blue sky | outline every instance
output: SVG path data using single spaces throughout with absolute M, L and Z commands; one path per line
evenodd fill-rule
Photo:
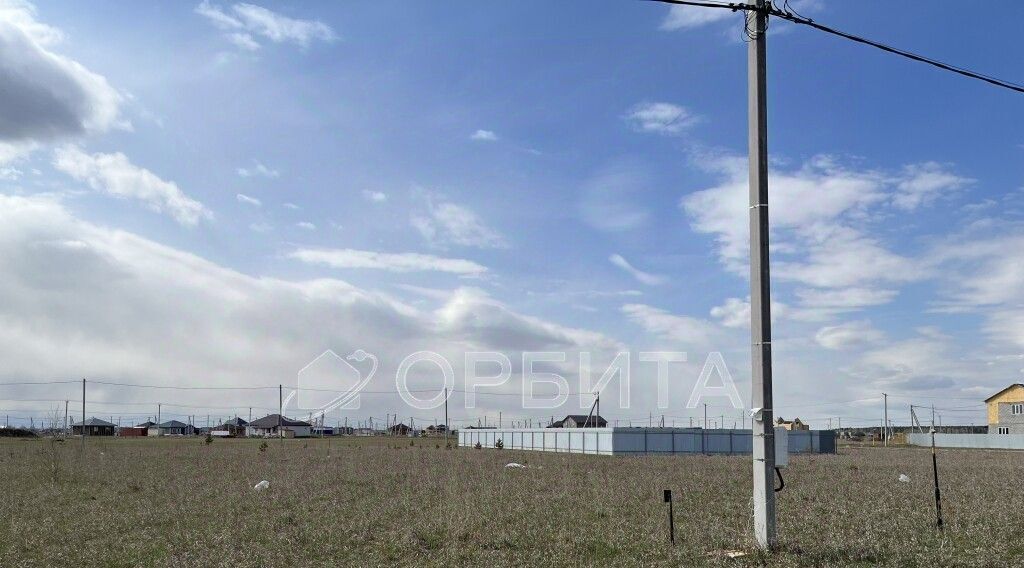
M 485 347 L 511 353 L 538 346 L 609 354 L 616 350 L 674 349 L 691 355 L 678 372 L 681 393 L 693 384 L 708 351 L 722 351 L 745 399 L 749 392 L 746 255 L 746 54 L 739 15 L 643 2 L 365 3 L 156 4 L 114 1 L 95 5 L 5 2 L 0 13 L 6 79 L 25 89 L 0 101 L 14 119 L 0 127 L 4 261 L 7 377 L 101 376 L 139 382 L 277 384 L 327 348 L 346 353 L 363 346 L 396 364 L 402 353 L 427 348 L 453 354 Z M 884 390 L 901 404 L 955 400 L 964 422 L 981 420 L 980 399 L 1021 378 L 1024 366 L 1024 231 L 1024 139 L 1018 95 L 777 20 L 769 40 L 769 118 L 779 414 L 869 421 Z M 968 11 L 953 1 L 920 6 L 809 0 L 797 9 L 824 23 L 1010 80 L 1024 80 L 1014 42 L 1024 8 L 1008 1 L 1000 10 Z M 623 417 L 647 413 L 652 397 L 648 369 Z M 481 412 L 526 412 L 493 400 Z M 665 412 L 688 417 L 680 395 Z M 57 349 L 60 361 L 39 363 Z

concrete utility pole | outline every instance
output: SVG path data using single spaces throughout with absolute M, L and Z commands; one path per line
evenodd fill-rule
M 86 420 L 86 379 L 82 379 L 82 416 L 81 439 L 81 444 L 84 449 L 84 447 L 87 430 L 85 422 Z
M 889 423 L 888 416 L 887 393 L 883 393 L 884 407 L 884 417 L 883 440 L 883 446 L 887 446 L 889 437 Z
M 748 52 L 749 197 L 750 231 L 751 317 L 752 353 L 752 407 L 761 410 L 754 415 L 752 423 L 753 447 L 753 490 L 755 539 L 759 547 L 765 549 L 773 547 L 776 542 L 776 518 L 774 486 L 774 431 L 772 383 L 769 247 L 766 61 L 767 0 L 754 0 L 753 7 L 745 12 L 746 34 L 750 37 Z
M 278 431 L 279 437 L 283 440 L 282 422 L 283 406 L 283 386 L 279 383 L 279 406 Z

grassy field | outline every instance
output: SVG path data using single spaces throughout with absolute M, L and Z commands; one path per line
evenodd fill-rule
M 787 488 L 778 494 L 780 549 L 769 556 L 757 555 L 750 546 L 750 457 L 610 457 L 446 448 L 434 440 L 332 440 L 300 440 L 270 440 L 262 451 L 258 440 L 217 440 L 208 446 L 198 439 L 93 440 L 83 450 L 76 439 L 59 445 L 43 440 L 0 440 L 0 473 L 5 484 L 0 504 L 0 563 L 4 566 L 525 566 L 634 565 L 811 566 L 1024 566 L 1024 454 L 1007 452 L 941 451 L 940 463 L 947 528 L 942 536 L 935 531 L 929 452 L 921 449 L 844 448 L 839 455 L 795 457 L 785 472 Z M 676 495 L 676 545 L 668 543 L 666 506 L 660 501 L 666 487 Z M 720 553 L 727 550 L 747 551 L 745 558 L 728 559 Z M 257 493 L 252 486 L 266 478 L 270 489 Z M 529 469 L 506 469 L 509 461 L 526 463 Z M 896 480 L 901 472 L 912 477 L 909 485 Z

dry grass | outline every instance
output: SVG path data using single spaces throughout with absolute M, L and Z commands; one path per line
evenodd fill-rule
M 620 458 L 435 447 L 436 441 L 333 440 L 329 458 L 325 440 L 272 441 L 263 453 L 256 440 L 218 440 L 208 446 L 201 440 L 90 440 L 83 453 L 76 439 L 59 446 L 63 463 L 56 483 L 50 476 L 52 457 L 45 441 L 0 441 L 0 472 L 6 485 L 0 503 L 0 564 L 7 566 L 318 566 L 322 565 L 403 566 L 755 565 L 763 561 L 772 566 L 999 566 L 1024 564 L 1024 496 L 1019 488 L 1024 468 L 1021 453 L 944 450 L 940 460 L 948 527 L 943 536 L 935 531 L 929 452 L 912 449 L 850 448 L 835 456 L 796 457 L 786 472 L 786 488 L 779 496 L 781 550 L 765 558 L 752 554 L 736 561 L 713 555 L 717 550 L 750 549 L 750 463 L 748 457 L 654 457 Z M 677 545 L 667 543 L 666 510 L 660 496 L 662 488 L 672 488 L 676 497 Z M 271 489 L 257 494 L 251 487 L 265 478 Z M 529 464 L 531 469 L 505 469 L 510 460 Z M 911 484 L 896 482 L 900 472 L 911 475 Z

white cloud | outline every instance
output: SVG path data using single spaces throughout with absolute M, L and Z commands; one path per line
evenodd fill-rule
M 882 305 L 890 302 L 898 295 L 898 291 L 885 288 L 857 287 L 843 287 L 845 288 L 827 289 L 799 288 L 794 291 L 798 299 L 799 308 L 792 311 L 791 318 L 807 321 L 823 321 L 844 313 L 856 311 L 873 306 Z
M 250 168 L 244 167 L 239 167 L 237 170 L 238 175 L 242 177 L 257 177 L 275 178 L 279 177 L 280 173 L 278 170 L 270 168 L 258 161 L 254 161 L 254 165 Z
M 24 155 L 41 144 L 93 132 L 102 132 L 115 127 L 131 128 L 128 122 L 120 120 L 120 108 L 123 98 L 103 77 L 87 69 L 77 62 L 50 50 L 64 38 L 60 30 L 36 21 L 36 9 L 27 2 L 13 0 L 0 3 L 0 82 L 5 86 L 0 91 L 0 110 L 6 118 L 0 122 L 0 160 L 7 160 Z
M 296 225 L 297 227 L 308 231 L 315 231 L 317 227 L 315 224 L 307 221 L 297 222 Z
M 662 285 L 666 280 L 664 276 L 648 273 L 640 270 L 631 265 L 625 258 L 618 254 L 613 254 L 608 258 L 611 263 L 629 274 L 641 283 L 650 286 Z
M 263 222 L 253 223 L 249 225 L 249 229 L 255 232 L 261 233 L 265 233 L 270 231 L 274 228 L 269 223 Z
M 951 344 L 945 339 L 923 336 L 918 336 L 901 341 L 888 343 L 882 347 L 866 352 L 851 370 L 854 376 L 878 387 L 895 387 L 900 389 L 913 391 L 949 388 L 955 386 L 959 380 L 968 380 L 977 376 L 977 370 L 972 368 L 975 364 L 955 360 L 951 356 Z
M 1003 309 L 992 312 L 988 317 L 983 327 L 984 331 L 995 340 L 1001 343 L 1011 344 L 1024 350 L 1024 309 L 1018 307 L 1014 309 Z
M 415 253 L 385 253 L 370 251 L 347 249 L 299 249 L 289 254 L 290 257 L 309 264 L 319 264 L 335 268 L 360 269 L 376 269 L 397 272 L 432 271 L 446 272 L 463 275 L 479 275 L 486 272 L 486 268 L 472 261 L 461 259 L 444 258 L 431 255 Z
M 932 268 L 922 259 L 899 254 L 869 230 L 871 224 L 883 216 L 929 203 L 940 193 L 965 184 L 968 180 L 949 175 L 932 163 L 907 166 L 894 176 L 873 170 L 858 170 L 844 167 L 831 157 L 818 155 L 795 170 L 773 169 L 770 173 L 770 212 L 773 247 L 773 278 L 802 285 L 797 293 L 802 299 L 801 310 L 794 311 L 793 318 L 814 320 L 887 302 L 897 295 L 896 286 L 930 277 Z M 749 226 L 747 163 L 745 158 L 697 156 L 696 162 L 724 179 L 720 185 L 685 196 L 680 202 L 694 230 L 715 236 L 720 261 L 731 271 L 746 276 Z
M 815 335 L 815 341 L 824 348 L 834 350 L 839 350 L 873 344 L 882 341 L 885 337 L 884 333 L 876 329 L 867 321 L 854 321 L 832 326 L 826 326 L 819 329 Z
M 696 28 L 716 22 L 727 20 L 735 14 L 730 10 L 692 6 L 684 6 L 679 5 L 670 7 L 666 16 L 660 26 L 660 30 L 671 31 Z
M 168 214 L 181 224 L 191 226 L 204 219 L 213 219 L 213 214 L 199 202 L 186 196 L 174 182 L 165 181 L 148 170 L 135 165 L 122 153 L 105 154 L 101 153 L 88 154 L 73 146 L 65 146 L 54 151 L 54 167 L 75 179 L 86 183 L 93 189 L 115 197 L 139 200 L 152 210 Z
M 298 205 L 290 202 L 287 202 L 283 204 L 283 208 L 284 207 L 291 210 L 299 210 L 302 208 Z
M 508 244 L 500 233 L 486 226 L 476 213 L 466 207 L 448 202 L 435 203 L 433 198 L 428 198 L 426 214 L 414 214 L 411 219 L 411 224 L 430 243 L 437 246 L 455 245 L 482 248 L 506 248 Z
M 238 193 L 235 198 L 241 203 L 258 207 L 259 207 L 263 204 L 259 199 L 248 196 L 244 194 Z
M 4 323 L 0 328 L 0 380 L 51 380 L 55 377 L 101 377 L 115 381 L 182 386 L 248 387 L 283 383 L 289 389 L 300 369 L 328 348 L 345 355 L 361 348 L 378 356 L 381 366 L 369 390 L 391 390 L 398 362 L 415 351 L 430 350 L 448 357 L 460 374 L 464 351 L 508 351 L 515 361 L 519 350 L 566 350 L 570 361 L 579 357 L 574 352 L 615 353 L 624 347 L 597 333 L 569 328 L 520 314 L 477 289 L 454 290 L 437 311 L 424 312 L 385 295 L 334 279 L 294 281 L 247 275 L 124 231 L 97 226 L 74 218 L 56 201 L 0 195 L 0 299 Z M 151 401 L 150 393 L 90 386 L 90 405 L 96 413 L 136 413 L 135 406 L 110 406 L 111 402 Z M 381 415 L 402 405 L 397 396 L 364 397 L 362 411 Z M 268 391 L 235 391 L 228 405 L 267 407 Z M 207 392 L 178 391 L 173 403 L 196 406 L 213 404 Z M 426 377 L 410 376 L 412 388 L 436 388 L 436 374 Z M 520 397 L 488 397 L 482 405 L 520 405 Z M 39 398 L 26 392 L 8 391 L 9 398 Z M 37 403 L 4 408 L 39 408 Z M 508 391 L 517 392 L 520 383 L 511 383 Z M 616 392 L 606 396 L 614 406 Z M 294 406 L 287 414 L 301 414 Z
M 807 252 L 806 258 L 799 261 L 779 261 L 774 276 L 783 281 L 792 281 L 823 288 L 858 287 L 872 284 L 909 282 L 921 279 L 924 275 L 924 269 L 919 262 L 892 252 L 885 248 L 875 239 L 869 237 L 857 230 L 842 226 L 822 223 L 801 232 Z
M 377 203 L 382 203 L 387 201 L 388 197 L 384 192 L 367 190 L 363 190 L 362 193 L 363 196 L 366 200 Z
M 227 10 L 204 0 L 195 9 L 196 13 L 208 19 L 213 25 L 226 32 L 226 37 L 242 49 L 251 50 L 259 47 L 253 35 L 276 43 L 290 43 L 305 48 L 315 41 L 333 42 L 338 38 L 331 27 L 318 20 L 305 20 L 291 18 L 262 7 L 246 3 L 234 3 Z
M 16 181 L 22 177 L 23 173 L 22 171 L 14 167 L 0 167 L 0 180 L 11 181 Z
M 817 157 L 794 171 L 780 171 L 775 169 L 770 172 L 770 216 L 774 232 L 784 229 L 790 230 L 865 212 L 868 207 L 885 199 L 884 176 L 873 171 L 854 171 L 843 168 L 827 157 Z M 714 187 L 689 194 L 681 200 L 681 206 L 691 219 L 691 226 L 698 232 L 714 235 L 718 243 L 718 250 L 722 260 L 733 268 L 745 273 L 748 248 L 749 222 L 748 164 L 746 158 L 711 156 L 697 156 L 697 164 L 722 177 L 722 182 Z
M 479 141 L 497 141 L 498 137 L 493 131 L 485 130 L 480 129 L 474 132 L 470 137 L 472 140 Z
M 713 307 L 710 311 L 711 316 L 718 320 L 723 326 L 733 328 L 749 328 L 751 321 L 751 306 L 749 298 L 745 300 L 738 298 L 728 298 L 723 305 Z M 773 322 L 782 317 L 789 315 L 790 311 L 789 306 L 773 300 L 771 304 L 771 317 Z
M 708 347 L 721 338 L 721 332 L 717 326 L 710 322 L 692 317 L 672 314 L 663 310 L 643 304 L 627 304 L 620 309 L 631 320 L 642 327 L 647 332 L 678 344 L 680 350 Z
M 625 118 L 635 130 L 663 134 L 679 134 L 699 121 L 689 110 L 681 106 L 664 102 L 648 102 L 636 105 L 628 112 Z
M 644 226 L 650 218 L 650 212 L 642 203 L 651 181 L 648 167 L 634 160 L 618 160 L 602 168 L 584 182 L 582 186 L 579 207 L 583 220 L 589 225 L 601 231 L 614 232 L 628 231 Z
M 922 164 L 909 165 L 904 168 L 902 177 L 897 184 L 897 190 L 893 197 L 893 205 L 899 209 L 908 210 L 914 210 L 921 206 L 931 203 L 943 195 L 961 189 L 975 180 L 958 176 L 948 171 L 940 164 L 933 162 L 927 162 Z
M 250 34 L 246 33 L 235 32 L 227 35 L 229 41 L 239 48 L 246 51 L 256 51 L 260 49 L 260 44 L 254 40 Z

